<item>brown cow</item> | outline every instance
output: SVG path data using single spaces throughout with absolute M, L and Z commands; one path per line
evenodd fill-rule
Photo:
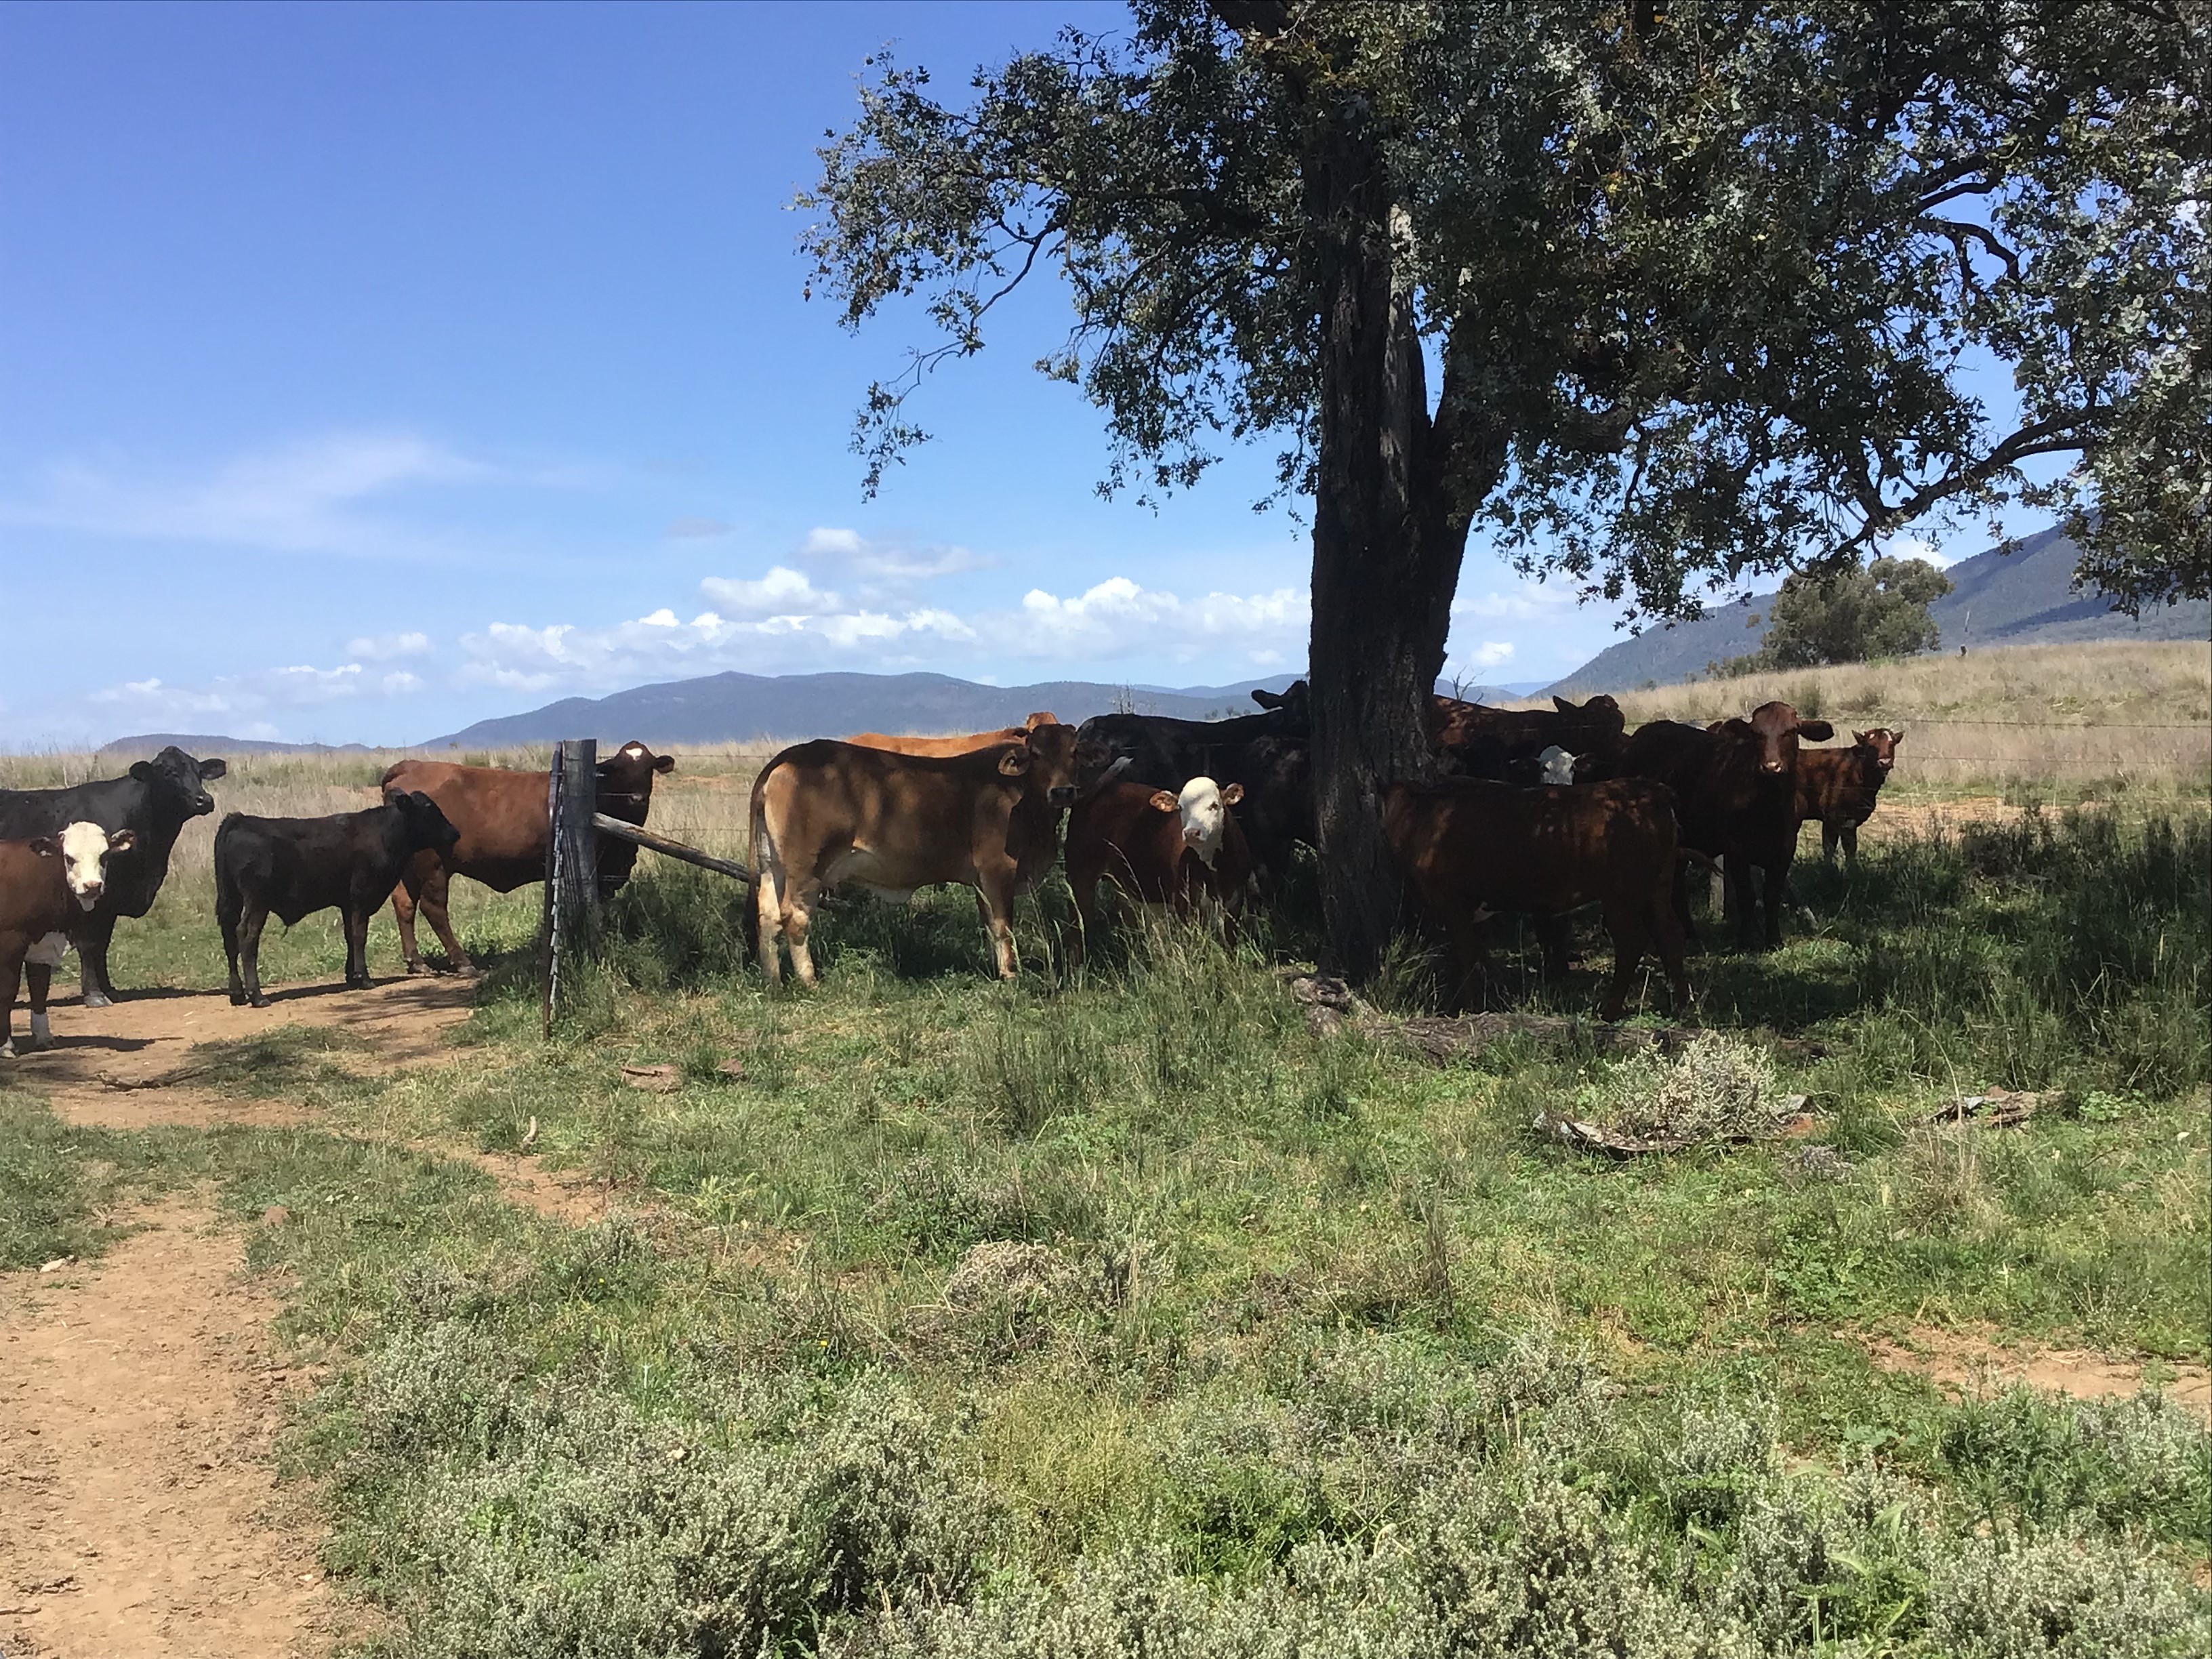
M 460 834 L 459 842 L 442 857 L 428 851 L 412 857 L 392 898 L 408 975 L 426 971 L 416 945 L 414 917 L 418 906 L 444 946 L 455 972 L 471 972 L 474 966 L 451 928 L 447 902 L 450 877 L 466 876 L 502 893 L 544 878 L 548 842 L 550 774 L 408 759 L 388 769 L 380 782 L 386 803 L 416 791 L 430 796 Z M 598 763 L 598 811 L 641 827 L 646 823 L 654 775 L 674 770 L 675 757 L 653 754 L 643 743 L 632 741 Z M 598 838 L 598 875 L 603 897 L 620 890 L 633 869 L 638 848 L 633 843 L 604 834 Z
M 842 740 L 848 744 L 908 755 L 940 757 L 969 753 L 979 749 L 1022 742 L 1037 726 L 1060 724 L 1055 715 L 1048 710 L 1030 714 L 1025 725 L 975 733 L 936 737 L 896 736 L 876 732 L 853 734 Z
M 1853 745 L 1846 749 L 1801 749 L 1797 757 L 1796 815 L 1800 823 L 1814 819 L 1821 823 L 1824 860 L 1832 866 L 1839 842 L 1848 862 L 1856 865 L 1856 830 L 1873 814 L 1880 789 L 1893 768 L 1896 747 L 1905 732 L 1880 727 L 1853 734 Z
M 1611 695 L 1598 694 L 1579 705 L 1554 696 L 1553 709 L 1505 710 L 1437 695 L 1432 700 L 1432 739 L 1440 751 L 1468 775 L 1503 778 L 1507 763 L 1534 758 L 1554 745 L 1573 755 L 1609 755 L 1620 747 L 1626 724 L 1624 713 Z
M 1089 932 L 1101 921 L 1097 887 L 1109 878 L 1141 903 L 1170 906 L 1178 917 L 1187 917 L 1201 896 L 1221 908 L 1227 942 L 1235 944 L 1237 919 L 1253 873 L 1252 856 L 1231 809 L 1245 797 L 1243 786 L 1199 776 L 1184 786 L 1179 794 L 1139 783 L 1112 782 L 1086 798 L 1070 812 L 1066 846 L 1066 872 L 1078 908 L 1079 927 L 1068 956 L 1073 963 L 1084 960 Z
M 11 1018 L 17 990 L 27 966 L 31 1009 L 31 1048 L 52 1047 L 46 1006 L 52 972 L 68 943 L 66 935 L 98 904 L 106 888 L 108 855 L 130 851 L 137 839 L 131 830 L 107 832 L 90 821 L 72 821 L 54 834 L 0 842 L 0 1058 L 15 1057 Z
M 848 883 L 901 901 L 922 886 L 952 882 L 973 887 L 1004 979 L 1018 971 L 1010 923 L 1013 900 L 1043 875 L 1057 854 L 1059 814 L 1078 798 L 1079 776 L 1104 758 L 1092 745 L 1079 745 L 1076 729 L 1055 722 L 1030 730 L 1022 741 L 949 757 L 911 756 L 828 739 L 798 744 L 775 757 L 754 781 L 750 842 L 755 861 L 758 961 L 771 985 L 781 978 L 781 948 L 787 945 L 797 979 L 811 986 L 817 976 L 807 939 L 812 909 L 819 895 Z
M 1834 735 L 1828 721 L 1802 720 L 1787 702 L 1769 702 L 1745 718 L 1717 721 L 1710 729 L 1658 720 L 1639 727 L 1615 757 L 1588 767 L 1577 764 L 1577 777 L 1641 777 L 1668 784 L 1675 793 L 1682 846 L 1723 862 L 1741 942 L 1746 948 L 1778 948 L 1786 884 L 1797 838 L 1796 781 L 1800 738 L 1823 742 Z M 1677 913 L 1686 933 L 1691 932 L 1686 883 L 1678 884 Z M 1753 870 L 1763 872 L 1763 881 L 1754 891 Z M 1765 903 L 1764 928 L 1759 921 L 1759 898 Z
M 1590 785 L 1523 788 L 1483 780 L 1450 779 L 1433 784 L 1391 783 L 1383 793 L 1384 836 L 1424 907 L 1445 924 L 1460 973 L 1457 1000 L 1465 1006 L 1480 985 L 1485 959 L 1482 924 L 1496 913 L 1515 911 L 1555 918 L 1584 903 L 1599 902 L 1615 950 L 1615 970 L 1600 1007 L 1602 1019 L 1621 1018 L 1634 975 L 1647 950 L 1656 954 L 1664 966 L 1678 1013 L 1692 1000 L 1684 963 L 1685 939 L 1671 901 L 1679 854 L 1673 792 L 1645 780 L 1621 780 Z M 1564 967 L 1560 929 L 1545 939 L 1548 971 Z

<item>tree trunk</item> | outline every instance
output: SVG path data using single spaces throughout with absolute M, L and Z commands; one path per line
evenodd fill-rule
M 1431 697 L 1443 664 L 1449 611 L 1467 535 L 1467 515 L 1444 509 L 1445 483 L 1428 455 L 1432 438 L 1409 272 L 1408 233 L 1380 148 L 1352 115 L 1308 173 L 1329 238 L 1323 287 L 1321 417 L 1315 519 L 1310 653 L 1313 760 L 1324 917 L 1334 969 L 1357 982 L 1372 977 L 1401 920 L 1402 885 L 1381 830 L 1381 790 L 1389 781 L 1431 775 Z

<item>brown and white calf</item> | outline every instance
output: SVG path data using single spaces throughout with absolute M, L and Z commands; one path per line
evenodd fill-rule
M 128 852 L 136 842 L 135 832 L 126 830 L 110 834 L 91 822 L 77 821 L 67 824 L 57 834 L 0 842 L 0 1058 L 15 1058 L 12 1020 L 15 1000 L 27 969 L 31 1010 L 30 1048 L 35 1050 L 52 1046 L 47 1009 L 52 973 L 68 945 L 68 932 L 98 905 L 106 889 L 106 860 L 111 854 Z
M 1184 918 L 1201 898 L 1220 908 L 1226 938 L 1232 945 L 1245 892 L 1253 878 L 1253 860 L 1231 809 L 1245 798 L 1243 786 L 1200 776 L 1174 793 L 1139 783 L 1110 782 L 1081 802 L 1070 814 L 1065 853 L 1067 878 L 1078 908 L 1079 927 L 1069 953 L 1072 963 L 1083 960 L 1090 933 L 1102 921 L 1097 893 L 1101 882 L 1109 880 L 1140 903 L 1165 907 Z
M 923 886 L 954 883 L 975 888 L 1001 977 L 1012 979 L 1018 969 L 1010 923 L 1013 900 L 1042 877 L 1057 854 L 1059 818 L 1106 759 L 1094 745 L 1079 744 L 1075 729 L 1055 722 L 1031 729 L 1021 741 L 946 757 L 913 756 L 823 738 L 779 752 L 758 775 L 751 794 L 750 843 L 754 857 L 758 960 L 770 984 L 781 978 L 781 952 L 787 946 L 795 975 L 805 985 L 817 978 L 808 939 L 812 911 L 823 893 L 851 884 L 902 902 Z
M 1838 845 L 1841 844 L 1848 862 L 1856 864 L 1857 829 L 1874 813 L 1881 786 L 1893 769 L 1896 747 L 1905 732 L 1879 727 L 1854 734 L 1850 748 L 1801 748 L 1797 757 L 1796 808 L 1797 822 L 1817 821 L 1821 824 L 1823 859 L 1832 866 Z

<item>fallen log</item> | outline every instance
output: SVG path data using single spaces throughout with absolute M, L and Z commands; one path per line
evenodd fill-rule
M 753 872 L 746 866 L 710 854 L 604 814 L 594 813 L 592 820 L 594 830 L 750 884 L 754 880 Z

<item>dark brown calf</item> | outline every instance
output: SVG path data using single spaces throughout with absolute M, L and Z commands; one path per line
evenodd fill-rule
M 1615 758 L 1576 773 L 1582 776 L 1642 777 L 1666 784 L 1674 791 L 1682 846 L 1723 861 L 1743 946 L 1778 948 L 1786 885 L 1797 836 L 1796 769 L 1801 738 L 1822 742 L 1834 735 L 1828 721 L 1801 720 L 1790 704 L 1771 701 L 1747 718 L 1717 722 L 1709 729 L 1665 720 L 1649 722 L 1632 735 Z M 1690 929 L 1686 883 L 1677 882 L 1677 915 L 1686 933 Z M 1764 897 L 1764 927 L 1759 913 Z
M 443 858 L 428 851 L 410 859 L 392 897 L 408 974 L 424 972 L 416 936 L 415 916 L 419 904 L 457 971 L 470 972 L 473 966 L 451 927 L 447 903 L 450 878 L 465 875 L 502 893 L 544 878 L 548 838 L 550 774 L 408 759 L 388 769 L 380 783 L 386 802 L 417 791 L 429 796 L 459 833 L 459 840 Z M 674 770 L 675 757 L 653 754 L 644 744 L 633 741 L 598 763 L 597 811 L 635 825 L 645 824 L 654 776 Z M 635 862 L 636 846 L 612 836 L 598 837 L 598 872 L 602 896 L 610 896 L 625 883 Z
M 1460 973 L 1459 1001 L 1466 1006 L 1479 989 L 1484 966 L 1483 922 L 1507 910 L 1554 918 L 1589 902 L 1600 903 L 1615 951 L 1615 969 L 1601 1006 L 1601 1018 L 1620 1018 L 1636 971 L 1647 951 L 1657 954 L 1665 969 L 1677 1012 L 1692 1000 L 1684 962 L 1685 940 L 1672 901 L 1679 850 L 1674 796 L 1666 787 L 1641 780 L 1621 780 L 1589 785 L 1525 788 L 1480 780 L 1453 779 L 1432 785 L 1392 784 L 1384 790 L 1383 832 L 1423 907 L 1445 924 Z M 1547 957 L 1558 947 L 1547 939 Z
M 1110 880 L 1141 903 L 1168 906 L 1181 918 L 1203 896 L 1222 911 L 1226 939 L 1231 944 L 1254 867 L 1243 834 L 1230 810 L 1245 797 L 1241 784 L 1219 785 L 1204 777 L 1193 780 L 1177 793 L 1141 784 L 1111 782 L 1078 805 L 1069 817 L 1065 854 L 1067 878 L 1078 907 L 1079 930 L 1068 955 L 1073 963 L 1084 959 L 1089 933 L 1101 922 L 1097 891 L 1102 880 Z
M 1848 863 L 1856 863 L 1857 830 L 1875 811 L 1880 790 L 1893 767 L 1896 746 L 1905 733 L 1879 727 L 1853 734 L 1854 744 L 1847 749 L 1801 749 L 1797 757 L 1796 816 L 1799 822 L 1818 821 L 1821 825 L 1824 860 L 1832 866 L 1838 845 L 1842 844 Z

